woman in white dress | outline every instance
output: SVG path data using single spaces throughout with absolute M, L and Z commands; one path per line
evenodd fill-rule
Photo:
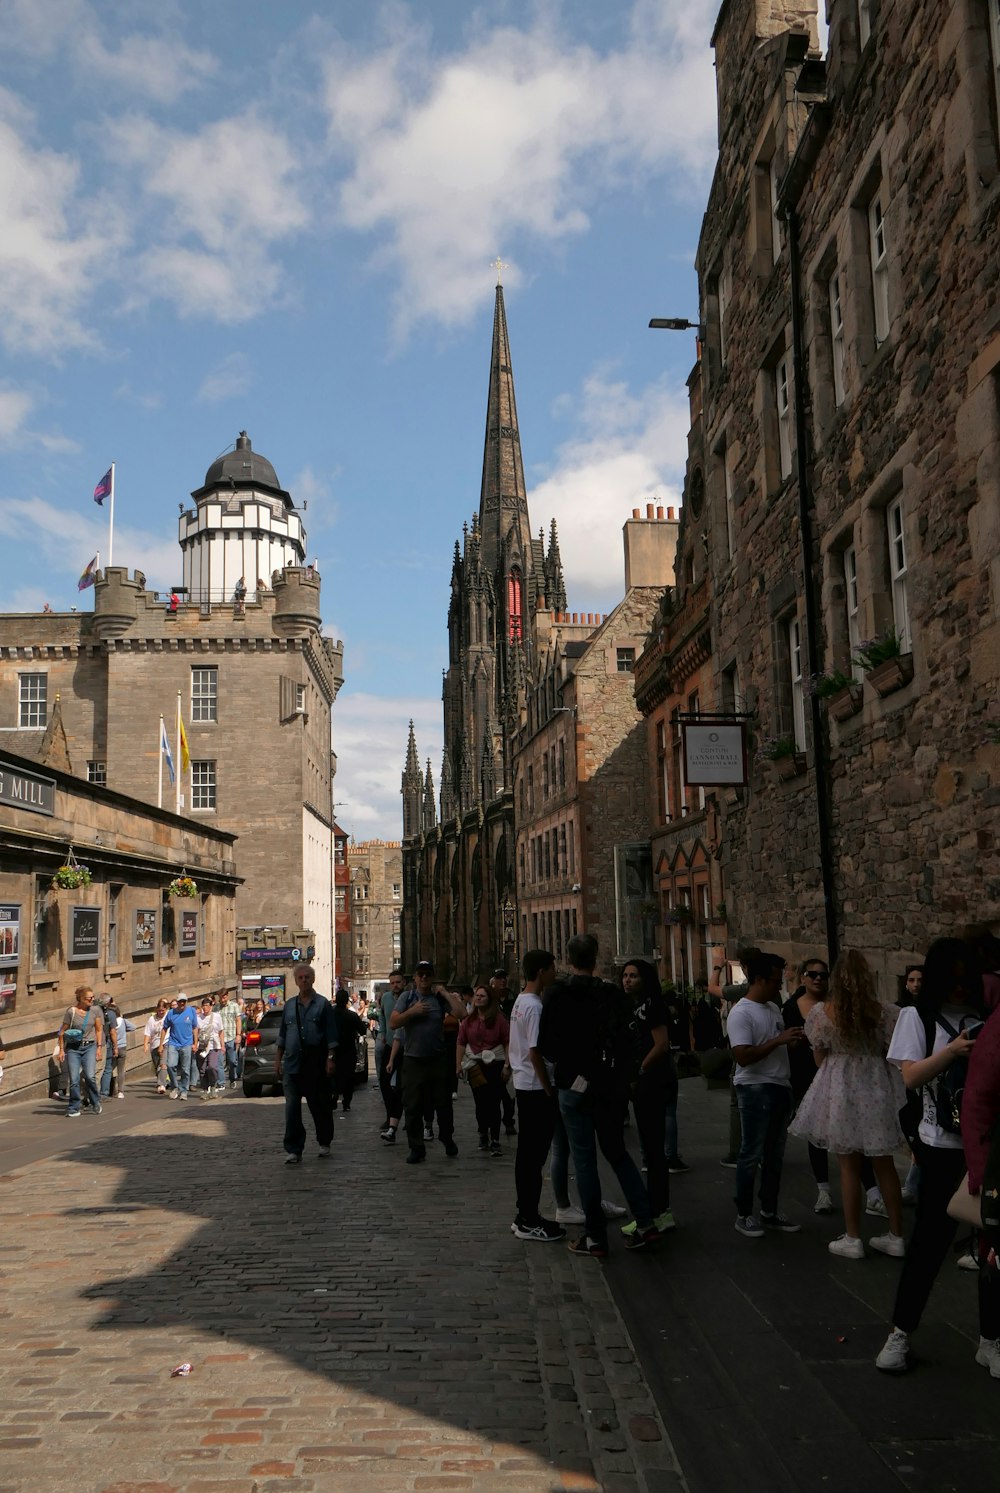
M 861 1171 L 864 1158 L 869 1156 L 889 1215 L 889 1232 L 870 1239 L 871 1247 L 891 1256 L 904 1255 L 901 1188 L 892 1153 L 904 1140 L 897 1116 L 905 1095 L 898 1071 L 887 1064 L 885 1056 L 899 1012 L 897 1007 L 884 1007 L 878 1000 L 870 967 L 862 954 L 849 949 L 841 954 L 833 968 L 827 1000 L 809 1010 L 805 1028 L 819 1071 L 802 1101 L 791 1129 L 813 1145 L 838 1154 L 846 1232 L 827 1246 L 831 1253 L 852 1259 L 863 1259 L 865 1250 L 860 1234 L 861 1204 Z

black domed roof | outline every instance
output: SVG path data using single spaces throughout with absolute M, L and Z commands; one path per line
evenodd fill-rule
M 212 463 L 205 476 L 204 488 L 209 488 L 221 483 L 228 483 L 235 487 L 263 486 L 281 491 L 280 484 L 272 464 L 263 455 L 253 452 L 247 432 L 242 430 L 235 444 L 235 450 L 227 453 Z

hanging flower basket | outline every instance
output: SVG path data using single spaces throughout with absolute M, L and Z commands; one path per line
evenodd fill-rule
M 198 894 L 198 887 L 194 880 L 186 873 L 170 882 L 167 890 L 170 896 L 181 898 L 195 898 Z
M 57 870 L 53 877 L 52 884 L 53 889 L 74 889 L 89 886 L 92 880 L 90 869 L 77 861 L 74 851 L 71 845 L 66 861 Z

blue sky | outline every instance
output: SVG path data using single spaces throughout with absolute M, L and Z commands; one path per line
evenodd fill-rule
M 622 589 L 620 527 L 635 503 L 677 500 L 686 447 L 686 378 L 694 358 L 693 335 L 648 332 L 650 315 L 697 315 L 693 257 L 715 153 L 714 75 L 709 39 L 719 0 L 462 4 L 446 0 L 409 4 L 156 0 L 5 0 L 0 112 L 0 515 L 5 557 L 0 610 L 77 605 L 76 577 L 107 536 L 90 492 L 111 461 L 117 462 L 115 562 L 143 569 L 154 587 L 178 581 L 177 509 L 244 426 L 298 503 L 308 500 L 309 551 L 320 563 L 327 630 L 344 639 L 346 683 L 334 712 L 338 819 L 357 837 L 398 837 L 406 719 L 415 717 L 421 754 L 441 768 L 440 686 L 452 545 L 478 503 L 496 255 L 501 254 L 533 525 L 558 519 L 571 610 L 609 610 Z

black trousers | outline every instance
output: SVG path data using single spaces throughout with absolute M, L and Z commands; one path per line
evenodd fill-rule
M 928 1146 L 918 1140 L 915 1153 L 921 1172 L 915 1223 L 900 1277 L 893 1314 L 893 1325 L 908 1333 L 918 1326 L 937 1275 L 960 1225 L 946 1213 L 947 1205 L 965 1174 L 966 1166 L 963 1150 Z M 1000 1272 L 982 1267 L 979 1276 L 979 1327 L 982 1336 L 995 1340 L 1000 1336 Z
M 306 1141 L 306 1132 L 302 1119 L 302 1099 L 306 1101 L 315 1126 L 317 1145 L 328 1148 L 332 1143 L 334 1128 L 331 1082 L 325 1071 L 326 1055 L 324 1050 L 315 1059 L 307 1052 L 302 1054 L 300 1071 L 296 1073 L 283 1072 L 282 1082 L 285 1104 L 284 1150 L 290 1154 L 301 1155 Z
M 536 1224 L 540 1218 L 540 1202 L 543 1180 L 543 1168 L 551 1146 L 558 1113 L 558 1101 L 541 1090 L 518 1090 L 516 1094 L 518 1133 L 515 1161 L 515 1182 L 518 1219 L 527 1224 Z
M 353 1050 L 344 1062 L 335 1062 L 334 1082 L 335 1095 L 342 1101 L 342 1108 L 346 1113 L 350 1108 L 355 1085 L 355 1060 Z
M 478 1064 L 479 1069 L 485 1077 L 485 1082 L 472 1087 L 477 1124 L 480 1135 L 494 1142 L 498 1142 L 501 1122 L 501 1094 L 504 1089 L 502 1073 L 503 1065 L 495 1062 L 491 1064 Z
M 379 1086 L 386 1113 L 387 1121 L 400 1118 L 402 1114 L 402 1084 L 401 1065 L 403 1061 L 402 1052 L 398 1055 L 396 1067 L 397 1071 L 391 1074 L 387 1071 L 387 1065 L 390 1059 L 392 1047 L 391 1043 L 383 1046 L 380 1056 L 379 1071 Z
M 646 1183 L 653 1218 L 668 1210 L 670 1198 L 669 1168 L 665 1153 L 665 1136 L 668 1087 L 663 1077 L 658 1076 L 654 1078 L 640 1077 L 636 1085 L 632 1100 L 636 1123 L 646 1165 Z
M 425 1111 L 437 1112 L 439 1139 L 443 1142 L 452 1141 L 454 1127 L 452 1094 L 445 1053 L 430 1057 L 418 1057 L 407 1055 L 404 1060 L 402 1080 L 403 1090 L 403 1107 L 407 1137 L 411 1149 L 423 1154 L 425 1148 L 423 1133 Z

